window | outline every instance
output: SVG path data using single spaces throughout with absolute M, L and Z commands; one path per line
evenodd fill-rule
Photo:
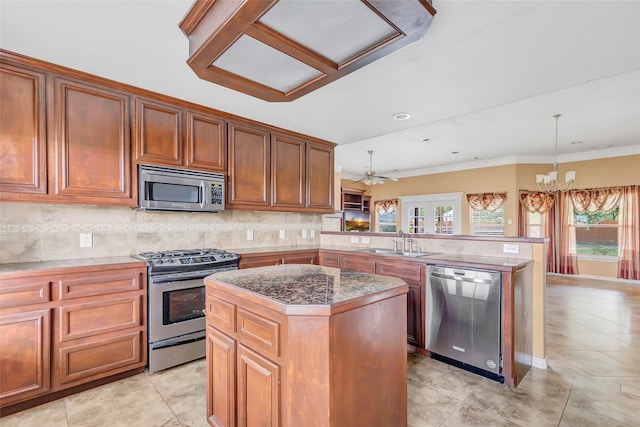
M 504 235 L 504 206 L 503 206 L 493 211 L 485 210 L 479 210 L 471 209 L 471 224 L 472 234 L 477 235 Z
M 529 218 L 528 221 L 526 235 L 528 237 L 545 237 L 543 229 L 545 216 L 539 212 L 534 212 L 528 211 L 527 214 Z
M 381 232 L 396 232 L 397 224 L 397 200 L 381 200 L 374 203 L 376 218 L 376 231 Z
M 410 233 L 453 234 L 461 234 L 461 201 L 462 193 L 445 193 L 443 194 L 438 194 L 415 196 L 402 197 L 403 211 L 402 229 Z
M 585 212 L 581 213 L 576 209 L 574 212 L 574 223 L 576 239 L 576 253 L 580 256 L 593 256 L 618 257 L 618 251 L 619 206 L 607 213 L 597 211 L 593 213 Z

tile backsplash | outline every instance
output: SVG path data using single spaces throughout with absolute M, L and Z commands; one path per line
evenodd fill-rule
M 145 251 L 210 247 L 229 249 L 264 247 L 289 247 L 319 245 L 323 218 L 318 214 L 266 212 L 227 210 L 219 213 L 159 212 L 142 211 L 123 207 L 116 207 L 3 202 L 0 206 L 0 262 L 5 263 L 131 255 Z M 80 247 L 80 233 L 92 233 L 93 243 L 91 247 Z M 247 240 L 247 230 L 253 230 L 253 240 Z M 285 239 L 280 239 L 280 230 L 285 230 Z M 314 230 L 315 237 L 311 238 L 310 230 Z

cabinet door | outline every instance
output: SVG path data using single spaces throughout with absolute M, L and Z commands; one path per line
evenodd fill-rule
M 340 256 L 336 254 L 330 253 L 325 253 L 321 251 L 319 257 L 320 262 L 319 260 L 320 265 L 329 267 L 340 268 Z
M 222 119 L 203 113 L 192 111 L 186 111 L 186 137 L 185 166 L 195 169 L 222 172 L 226 171 L 227 154 L 226 131 L 226 127 L 225 123 Z
M 312 210 L 333 212 L 333 189 L 334 167 L 334 146 L 327 146 L 309 142 L 311 143 L 307 143 L 306 154 L 306 207 Z
M 305 142 L 291 137 L 276 134 L 272 134 L 271 156 L 272 180 L 272 206 L 299 209 L 304 208 L 305 198 Z
M 239 344 L 238 349 L 238 400 L 237 405 L 239 426 L 254 427 L 276 427 L 280 425 L 280 366 Z
M 406 281 L 409 287 L 407 298 L 407 339 L 408 343 L 418 347 L 423 347 L 422 340 L 422 318 L 421 314 L 422 289 L 421 285 L 408 281 Z
M 0 66 L 0 137 L 0 191 L 3 200 L 15 200 L 19 197 L 9 193 L 21 193 L 43 195 L 47 193 L 46 146 L 45 74 L 16 67 L 3 63 Z
M 49 140 L 49 155 L 53 162 L 52 193 L 58 198 L 66 198 L 95 203 L 126 205 L 135 205 L 133 198 L 131 184 L 131 176 L 129 108 L 129 97 L 125 94 L 57 77 L 53 81 L 54 100 L 53 115 L 54 131 Z
M 374 258 L 364 257 L 344 257 L 344 255 L 341 259 L 341 264 L 339 268 L 358 272 L 374 274 L 375 272 L 375 262 Z
M 283 259 L 281 255 L 275 254 L 269 254 L 267 255 L 242 255 L 239 262 L 239 268 L 242 269 L 260 267 L 278 265 L 282 264 Z
M 387 261 L 377 261 L 375 272 L 377 274 L 403 279 L 408 284 L 409 288 L 407 296 L 407 339 L 410 344 L 423 348 L 423 324 L 424 324 L 422 311 L 424 294 L 422 290 L 426 282 L 426 270 L 424 265 L 405 261 L 400 261 L 392 263 Z
M 4 406 L 24 400 L 48 392 L 50 388 L 50 356 L 51 334 L 51 316 L 49 308 L 10 314 L 0 314 L 0 406 Z
M 207 409 L 207 418 L 211 425 L 217 426 L 234 427 L 236 423 L 236 341 L 211 327 L 207 327 L 206 347 Z
M 183 165 L 182 111 L 182 109 L 171 105 L 145 99 L 137 98 L 136 103 L 135 135 L 136 141 L 136 160 L 140 163 L 175 166 Z
M 268 131 L 263 129 L 241 124 L 229 123 L 229 159 L 228 163 L 230 180 L 228 191 L 228 207 L 245 207 L 250 208 L 270 206 L 270 136 Z

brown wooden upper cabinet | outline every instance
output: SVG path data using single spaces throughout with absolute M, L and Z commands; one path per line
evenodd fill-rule
M 306 149 L 306 169 L 307 173 L 306 184 L 306 207 L 315 210 L 322 212 L 334 212 L 333 199 L 334 177 L 334 146 L 311 142 L 307 142 Z
M 271 155 L 272 171 L 271 175 L 272 191 L 272 206 L 276 207 L 300 209 L 305 207 L 305 197 L 306 193 L 305 182 L 305 171 L 306 167 L 305 162 L 306 155 L 305 148 L 305 141 L 290 136 L 278 134 L 272 134 L 271 151 Z
M 0 104 L 1 108 L 0 121 L 0 200 L 99 204 L 133 206 L 135 202 L 132 190 L 129 109 L 130 98 L 127 94 L 107 86 L 87 83 L 6 59 L 4 54 L 0 63 Z
M 0 134 L 0 193 L 4 200 L 18 199 L 22 194 L 35 198 L 47 194 L 46 139 L 45 73 L 1 62 L 0 67 Z
M 300 136 L 280 131 L 270 132 L 268 128 L 262 128 L 243 123 L 229 123 L 229 168 L 230 184 L 228 190 L 228 207 L 236 209 L 252 209 L 259 207 L 280 211 L 323 212 L 333 212 L 333 154 L 334 148 L 333 144 L 308 141 Z
M 49 159 L 53 167 L 50 176 L 50 193 L 61 199 L 77 198 L 81 201 L 91 201 L 97 198 L 108 199 L 108 204 L 117 204 L 130 205 L 132 196 L 131 185 L 131 174 L 129 108 L 129 95 L 117 91 L 85 84 L 56 75 L 52 80 L 54 97 L 53 115 L 54 131 L 49 133 Z
M 178 167 L 185 167 L 191 169 L 221 172 L 226 171 L 226 146 L 225 121 L 203 111 L 183 108 L 179 106 L 155 100 L 144 98 L 136 98 L 135 104 L 136 116 L 135 125 L 136 151 L 136 159 L 138 163 Z

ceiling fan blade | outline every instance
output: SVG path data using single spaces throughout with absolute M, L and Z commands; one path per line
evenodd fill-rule
M 398 179 L 397 178 L 382 176 L 378 176 L 378 178 L 380 178 L 384 180 L 394 181 L 398 181 Z
M 362 182 L 366 177 L 363 177 L 358 180 L 355 180 L 352 182 L 357 183 Z

